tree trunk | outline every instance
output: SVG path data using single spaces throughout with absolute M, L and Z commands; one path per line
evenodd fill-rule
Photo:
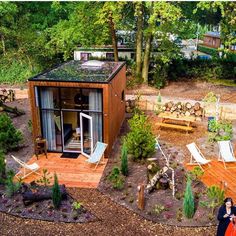
M 109 12 L 108 22 L 111 36 L 112 38 L 112 42 L 114 53 L 114 59 L 117 63 L 118 61 L 118 52 L 117 41 L 115 29 L 112 15 L 112 12 Z
M 148 76 L 149 66 L 151 50 L 152 41 L 153 37 L 152 33 L 150 33 L 147 35 L 146 42 L 144 56 L 143 64 L 142 73 L 143 82 L 147 84 L 148 82 Z
M 4 57 L 6 55 L 6 51 L 5 44 L 4 36 L 1 34 L 0 33 L 1 37 L 1 40 L 3 53 Z
M 136 76 L 138 79 L 141 78 L 142 66 L 142 47 L 143 29 L 143 7 L 142 3 L 136 3 L 137 22 L 137 26 L 136 43 Z

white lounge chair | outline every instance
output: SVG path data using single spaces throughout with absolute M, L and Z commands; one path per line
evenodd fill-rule
M 40 175 L 40 174 L 36 172 L 40 169 L 38 168 L 40 168 L 37 163 L 29 164 L 27 164 L 21 160 L 12 155 L 11 155 L 14 160 L 23 168 L 23 172 L 21 169 L 15 176 L 17 177 L 21 174 L 20 178 L 23 179 L 27 177 L 29 175 L 33 173 Z M 29 173 L 26 173 L 27 172 Z
M 226 168 L 227 170 L 226 166 L 226 163 L 235 162 L 236 162 L 236 161 L 232 145 L 230 141 L 228 140 L 226 141 L 218 141 L 219 151 L 219 156 L 218 160 L 223 162 L 225 170 Z M 236 168 L 236 166 L 234 167 L 229 167 L 232 168 Z
M 200 150 L 195 143 L 191 143 L 191 144 L 186 145 L 188 149 L 191 154 L 190 164 L 189 162 L 188 165 L 194 165 L 198 164 L 201 169 L 203 170 L 202 165 L 208 164 L 210 166 L 209 162 L 212 160 L 207 160 L 203 155 Z
M 104 153 L 107 146 L 107 144 L 101 142 L 97 142 L 95 148 L 93 152 L 89 158 L 90 159 L 86 160 L 88 162 L 94 164 L 96 164 L 95 168 L 94 168 L 95 170 L 103 157 L 104 159 Z

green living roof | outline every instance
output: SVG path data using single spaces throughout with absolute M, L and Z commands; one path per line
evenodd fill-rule
M 80 61 L 73 60 L 65 63 L 47 72 L 38 75 L 28 80 L 31 81 L 54 81 L 83 82 L 104 83 L 109 82 L 122 67 L 126 63 L 122 62 L 92 61 L 88 61 L 84 63 Z

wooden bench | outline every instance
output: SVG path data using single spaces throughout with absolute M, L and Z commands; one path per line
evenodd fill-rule
M 157 122 L 159 123 L 155 123 L 161 127 L 171 128 L 174 129 L 178 129 L 185 130 L 186 132 L 194 130 L 193 129 L 193 128 L 189 126 L 185 126 L 176 124 L 163 123 Z

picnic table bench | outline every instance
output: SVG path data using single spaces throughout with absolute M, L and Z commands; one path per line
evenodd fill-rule
M 175 129 L 178 129 L 186 131 L 188 133 L 189 131 L 193 131 L 192 123 L 196 120 L 195 119 L 194 117 L 185 117 L 187 116 L 181 117 L 183 116 L 177 117 L 176 115 L 165 113 L 161 113 L 157 116 L 160 118 L 161 118 L 161 122 L 159 122 L 156 124 L 160 126 L 160 128 L 163 127 Z

